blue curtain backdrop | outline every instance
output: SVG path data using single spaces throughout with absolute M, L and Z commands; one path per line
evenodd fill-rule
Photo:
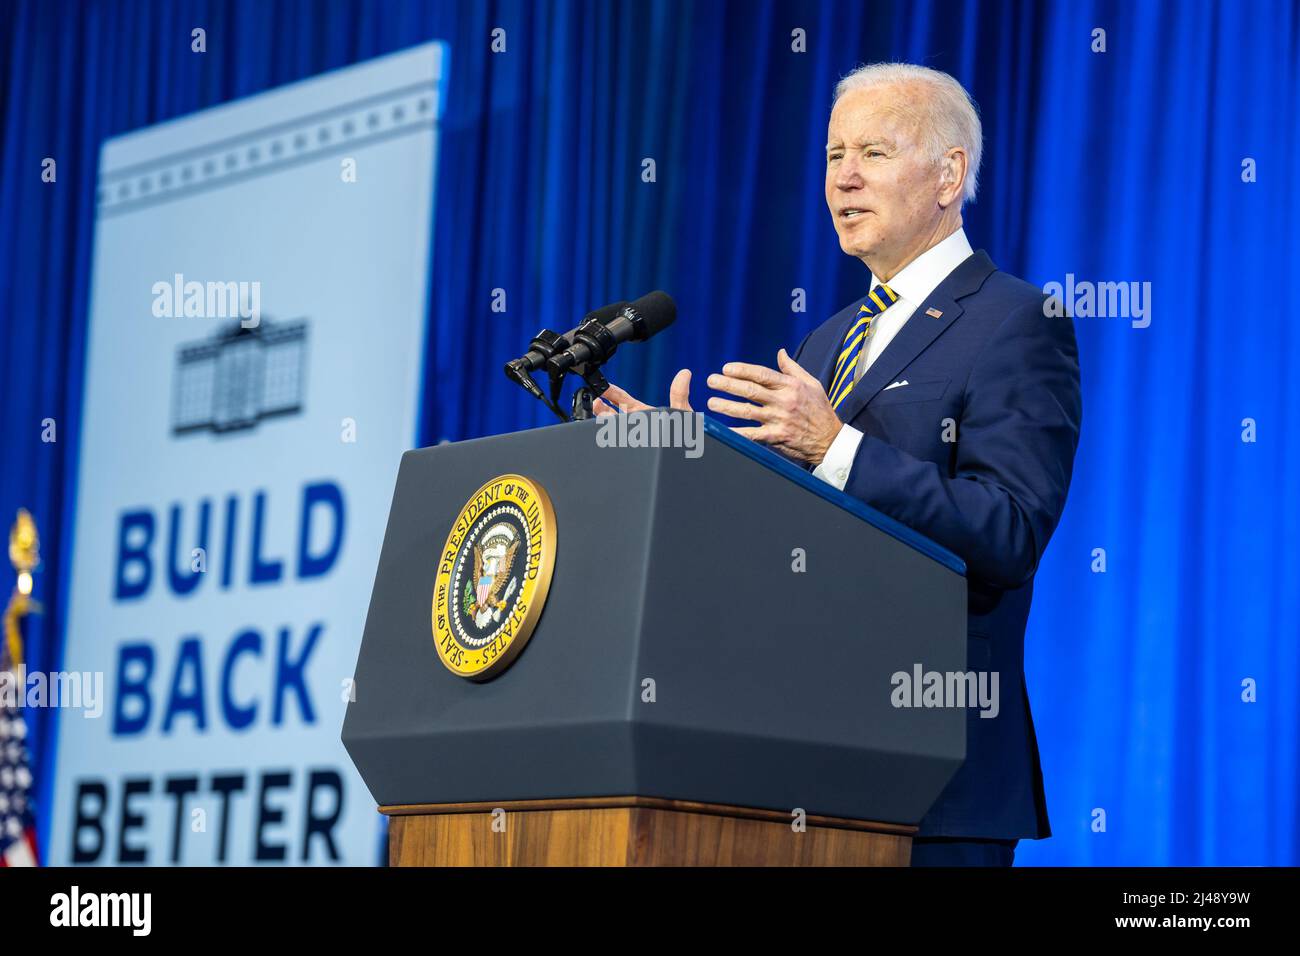
M 1054 838 L 1021 847 L 1021 862 L 1083 864 L 1298 864 L 1300 506 L 1296 492 L 1300 351 L 1289 287 L 1300 259 L 1300 191 L 1293 187 L 1300 91 L 1300 9 L 1288 2 L 612 2 L 201 2 L 17 0 L 0 5 L 0 398 L 5 434 L 0 461 L 0 518 L 6 530 L 18 505 L 32 509 L 43 531 L 46 565 L 37 589 L 46 606 L 29 654 L 32 668 L 55 668 L 64 621 L 82 383 L 97 151 L 104 138 L 437 37 L 451 43 L 451 87 L 442 137 L 421 441 L 455 440 L 547 423 L 548 413 L 501 377 L 500 367 L 539 327 L 566 328 L 590 306 L 663 287 L 679 301 L 679 323 L 650 345 L 619 354 L 611 377 L 648 400 L 663 402 L 672 371 L 688 365 L 701 376 L 730 358 L 765 361 L 864 290 L 865 268 L 840 254 L 822 195 L 824 128 L 834 81 L 859 62 L 899 58 L 953 72 L 980 102 L 987 136 L 981 192 L 965 227 L 1002 267 L 1037 284 L 1067 280 L 1151 282 L 1150 327 L 1123 319 L 1077 318 L 1086 416 L 1069 506 L 1040 571 L 1027 645 L 1028 682 L 1039 729 Z M 50 768 L 52 719 L 35 715 L 37 766 Z M 191 28 L 207 29 L 207 53 L 190 52 Z M 43 158 L 57 159 L 57 184 L 40 181 Z M 44 418 L 57 421 L 57 442 L 41 441 Z M 506 52 L 490 52 L 493 29 L 505 30 Z M 493 289 L 506 290 L 507 312 L 492 312 Z M 1243 441 L 1243 419 L 1255 421 L 1257 441 Z M 642 181 L 643 160 L 654 159 L 656 181 Z M 1092 52 L 1096 28 L 1105 29 L 1105 53 Z M 1243 702 L 1243 681 L 1255 682 L 1257 701 Z M 1244 160 L 1254 160 L 1257 181 L 1243 182 Z

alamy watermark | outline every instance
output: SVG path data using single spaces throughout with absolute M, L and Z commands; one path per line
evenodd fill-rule
M 88 719 L 102 717 L 104 706 L 104 672 L 28 672 L 23 664 L 11 670 L 0 671 L 0 706 L 7 708 L 22 706 L 33 708 L 58 707 L 84 710 L 83 717 Z
M 161 318 L 239 318 L 241 327 L 251 329 L 259 326 L 261 319 L 260 281 L 187 281 L 182 273 L 175 273 L 171 282 L 161 281 L 154 283 L 151 289 L 154 296 L 152 308 L 153 316 Z
M 1147 328 L 1151 323 L 1152 283 L 1148 281 L 1095 282 L 1076 279 L 1073 273 L 1067 273 L 1064 283 L 1052 281 L 1043 285 L 1043 292 L 1049 296 L 1042 307 L 1047 317 L 1060 317 L 1068 313 L 1075 318 L 1129 318 L 1133 328 Z
M 999 683 L 999 671 L 967 671 L 955 672 L 925 671 L 922 664 L 914 662 L 912 672 L 899 671 L 891 675 L 891 704 L 896 708 L 959 708 L 978 707 L 981 718 L 996 718 L 1000 710 Z
M 89 927 L 94 928 L 127 928 L 137 937 L 151 935 L 152 894 L 148 892 L 83 892 L 78 885 L 72 885 L 68 893 L 57 893 L 51 896 L 50 925 L 57 928 Z
M 651 410 L 602 415 L 596 437 L 597 446 L 603 448 L 683 448 L 685 458 L 699 458 L 703 453 L 704 415 L 698 412 Z

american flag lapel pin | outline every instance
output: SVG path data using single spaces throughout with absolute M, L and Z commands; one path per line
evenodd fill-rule
M 942 317 L 942 311 L 938 309 L 934 308 L 930 308 L 926 310 L 926 314 L 934 318 L 938 318 Z

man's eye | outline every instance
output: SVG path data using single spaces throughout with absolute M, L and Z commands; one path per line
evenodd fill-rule
M 827 158 L 828 163 L 837 161 L 841 158 L 841 154 L 835 153 L 833 154 L 829 154 Z
M 879 150 L 868 150 L 866 154 L 868 158 L 874 158 L 883 157 L 884 153 Z

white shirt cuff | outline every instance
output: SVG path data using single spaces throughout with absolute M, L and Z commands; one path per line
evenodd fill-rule
M 828 450 L 823 460 L 813 471 L 813 475 L 827 482 L 838 490 L 844 490 L 859 445 L 864 434 L 846 423 L 841 428 Z

